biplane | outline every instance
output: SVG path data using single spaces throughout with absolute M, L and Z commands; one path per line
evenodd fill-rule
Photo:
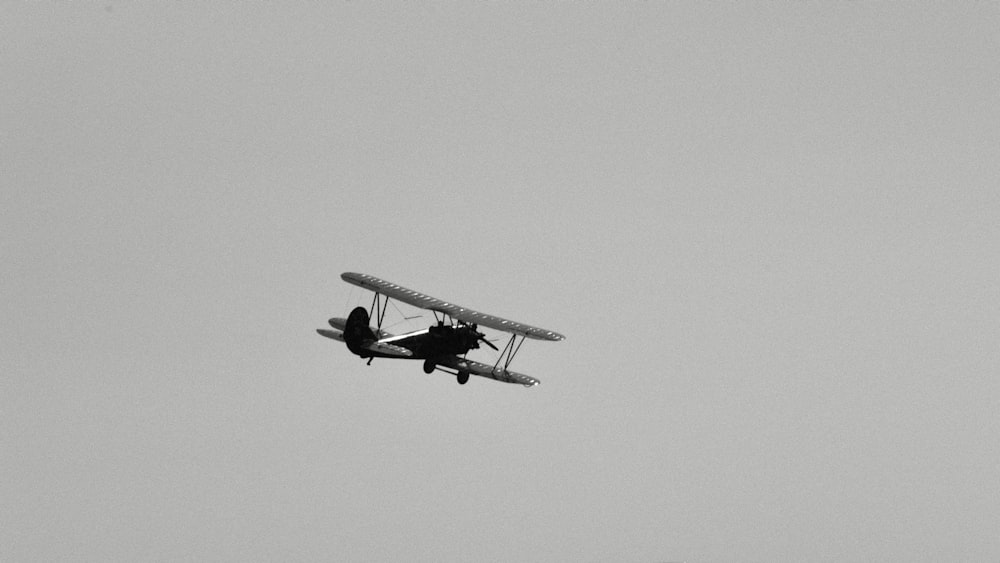
M 414 291 L 370 275 L 347 272 L 340 277 L 348 283 L 375 293 L 370 310 L 360 306 L 353 309 L 347 318 L 332 318 L 328 321 L 333 330 L 317 329 L 319 335 L 346 343 L 351 352 L 371 362 L 374 358 L 422 360 L 424 373 L 430 374 L 437 370 L 455 376 L 459 384 L 467 383 L 471 374 L 503 382 L 520 384 L 530 387 L 540 383 L 538 379 L 509 370 L 509 366 L 525 339 L 556 341 L 563 340 L 564 336 L 558 333 L 479 312 Z M 398 335 L 390 334 L 381 328 L 390 299 L 432 312 L 437 322 L 427 328 Z M 465 358 L 469 351 L 480 348 L 482 342 L 501 354 L 495 363 L 491 365 Z M 502 352 L 479 331 L 479 325 L 510 334 Z M 374 328 L 369 325 L 373 319 L 377 323 Z

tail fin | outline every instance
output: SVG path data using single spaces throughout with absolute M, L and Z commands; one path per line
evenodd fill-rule
M 350 351 L 355 354 L 364 357 L 371 356 L 365 349 L 364 346 L 377 340 L 375 334 L 369 326 L 369 316 L 367 310 L 363 307 L 357 307 L 349 314 L 343 334 L 344 339 Z

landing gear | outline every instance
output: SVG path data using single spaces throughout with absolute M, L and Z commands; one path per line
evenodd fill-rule
M 437 368 L 434 362 L 430 360 L 426 360 L 423 365 L 423 371 L 427 374 L 431 374 Z
M 457 380 L 460 385 L 465 385 L 468 381 L 470 376 L 469 372 L 460 371 L 457 375 Z

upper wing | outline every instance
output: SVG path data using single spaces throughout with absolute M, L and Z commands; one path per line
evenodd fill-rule
M 508 320 L 459 306 L 392 283 L 370 275 L 348 272 L 341 275 L 343 280 L 349 283 L 387 296 L 417 307 L 446 314 L 455 319 L 534 339 L 554 341 L 564 340 L 564 336 L 555 332 Z
M 540 381 L 532 377 L 526 375 L 490 365 L 466 359 L 456 356 L 448 356 L 437 360 L 439 365 L 462 371 L 503 382 L 521 384 L 528 387 L 538 385 Z

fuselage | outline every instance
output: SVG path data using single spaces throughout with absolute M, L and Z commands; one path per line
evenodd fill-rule
M 445 355 L 463 355 L 472 349 L 478 348 L 478 339 L 474 330 L 468 327 L 441 325 L 379 340 L 383 344 L 389 344 L 406 348 L 412 352 L 411 359 L 431 359 Z
M 343 339 L 352 353 L 365 358 L 376 357 L 386 357 L 422 360 L 433 359 L 448 355 L 464 355 L 470 350 L 478 348 L 481 335 L 473 326 L 463 325 L 458 326 L 442 324 L 396 336 L 377 337 L 376 333 L 369 325 L 369 316 L 365 308 L 359 307 L 352 311 L 344 326 Z M 381 352 L 371 346 L 374 342 L 389 347 L 397 347 L 407 349 L 411 353 L 405 357 L 391 351 Z

